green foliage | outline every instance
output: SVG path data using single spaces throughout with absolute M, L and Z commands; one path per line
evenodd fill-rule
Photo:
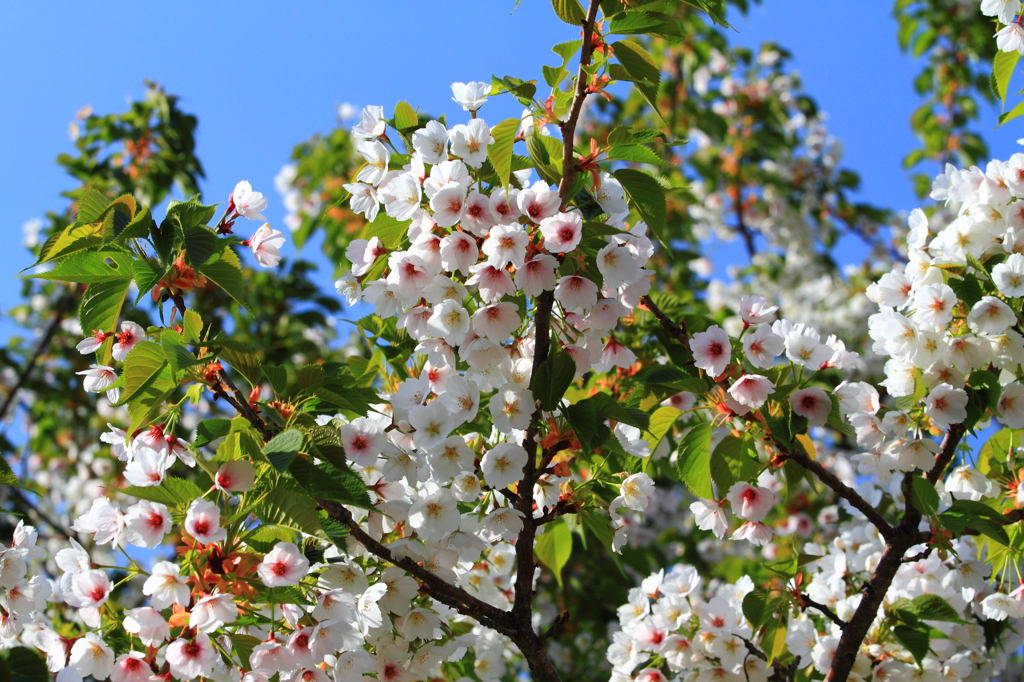
M 50 681 L 50 675 L 44 660 L 37 652 L 27 647 L 18 646 L 3 650 L 0 654 L 0 682 L 46 682 Z
M 711 446 L 712 424 L 702 423 L 693 426 L 682 435 L 677 463 L 677 470 L 680 481 L 696 496 L 707 499 L 715 499 L 712 485 L 711 462 Z
M 538 538 L 535 548 L 535 554 L 540 561 L 552 570 L 556 577 L 559 587 L 563 584 L 562 572 L 572 553 L 573 535 L 569 527 L 561 518 L 546 527 L 544 533 Z

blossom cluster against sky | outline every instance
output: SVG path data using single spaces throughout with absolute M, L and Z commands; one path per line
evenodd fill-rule
M 271 200 L 266 215 L 274 226 L 283 229 L 284 210 L 271 182 L 295 144 L 336 124 L 338 104 L 382 104 L 388 112 L 400 99 L 435 115 L 461 112 L 447 96 L 449 83 L 489 79 L 491 73 L 540 79 L 540 65 L 555 60 L 549 46 L 574 38 L 573 29 L 554 18 L 548 2 L 538 0 L 447 3 L 446 8 L 405 0 L 382 4 L 309 2 L 298 11 L 271 2 L 182 6 L 100 2 L 84 12 L 15 4 L 0 8 L 0 64 L 0 86 L 5 95 L 0 101 L 0 175 L 6 200 L 1 233 L 12 242 L 21 241 L 21 224 L 61 205 L 58 192 L 74 185 L 53 162 L 56 154 L 72 150 L 67 127 L 80 107 L 91 104 L 97 112 L 121 111 L 126 97 L 142 96 L 144 78 L 158 81 L 182 99 L 183 109 L 199 116 L 198 151 L 208 176 L 202 184 L 206 202 L 224 201 L 239 180 L 248 180 Z M 863 199 L 906 211 L 917 204 L 900 159 L 915 145 L 907 120 L 917 101 L 910 85 L 918 67 L 898 52 L 890 2 L 871 2 L 852 12 L 843 4 L 766 0 L 746 17 L 734 16 L 730 40 L 753 47 L 770 38 L 793 51 L 807 90 L 831 116 L 828 127 L 846 145 L 845 165 L 863 174 Z M 14 249 L 4 261 L 7 277 L 0 277 L 0 300 L 13 301 L 20 286 L 11 276 L 31 263 L 29 253 Z M 1024 134 L 1012 125 L 989 134 L 992 154 L 1005 159 L 1016 150 L 1015 140 Z M 508 97 L 490 101 L 486 119 L 496 122 L 519 113 L 519 106 Z M 714 260 L 742 258 L 740 249 L 716 249 Z M 11 334 L 12 327 L 0 319 L 0 336 Z M 327 267 L 322 282 L 328 289 L 333 279 Z M 994 126 L 996 111 L 990 111 L 985 126 Z M 315 246 L 304 255 L 316 258 Z

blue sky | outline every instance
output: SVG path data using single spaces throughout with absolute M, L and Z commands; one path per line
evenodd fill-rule
M 436 3 L 407 0 L 372 3 L 338 2 L 94 3 L 4 3 L 0 9 L 0 76 L 0 173 L 5 199 L 0 235 L 20 243 L 21 223 L 62 205 L 58 192 L 75 186 L 52 161 L 58 153 L 73 149 L 66 130 L 77 109 L 89 103 L 98 113 L 123 110 L 126 97 L 141 97 L 145 78 L 156 80 L 181 97 L 183 109 L 199 116 L 198 151 L 208 176 L 203 185 L 206 201 L 223 201 L 238 180 L 246 179 L 272 199 L 267 218 L 280 227 L 284 212 L 271 182 L 296 143 L 335 125 L 337 104 L 382 104 L 388 112 L 402 98 L 425 111 L 459 121 L 466 115 L 451 101 L 451 82 L 488 79 L 493 74 L 540 79 L 540 65 L 555 62 L 549 46 L 577 37 L 577 30 L 556 20 L 547 1 L 523 0 L 513 13 L 515 0 L 467 0 Z M 830 115 L 830 129 L 846 146 L 845 164 L 863 176 L 862 200 L 907 211 L 917 204 L 900 159 L 915 145 L 907 120 L 918 101 L 910 85 L 918 67 L 897 50 L 890 1 L 874 0 L 860 4 L 767 0 L 747 17 L 731 17 L 737 31 L 729 34 L 736 43 L 755 46 L 770 38 L 791 50 L 808 91 Z M 0 278 L 0 300 L 10 301 L 19 289 L 13 275 L 31 262 L 27 252 L 11 248 Z M 987 136 L 994 156 L 1005 158 L 1016 151 L 1021 129 L 1012 124 Z M 509 98 L 488 103 L 481 113 L 491 123 L 518 114 L 519 106 Z M 994 126 L 996 112 L 986 112 L 988 128 Z M 732 250 L 720 250 L 715 259 L 728 257 Z M 0 336 L 11 329 L 0 321 Z M 330 286 L 329 268 L 322 281 Z

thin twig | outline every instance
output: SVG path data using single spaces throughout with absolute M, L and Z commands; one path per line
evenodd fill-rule
M 811 607 L 816 609 L 842 629 L 846 629 L 847 622 L 841 619 L 831 608 L 812 599 L 804 593 L 800 593 L 800 599 L 806 607 Z

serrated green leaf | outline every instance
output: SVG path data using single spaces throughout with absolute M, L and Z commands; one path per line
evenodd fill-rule
M 587 15 L 581 4 L 576 0 L 552 0 L 553 8 L 558 18 L 567 23 L 576 26 L 581 26 Z
M 1010 80 L 1017 63 L 1020 57 L 1020 53 L 1013 49 L 1011 52 L 1006 52 L 998 51 L 993 59 L 992 80 L 993 90 L 997 97 L 1000 101 L 1004 109 Z
M 120 316 L 128 290 L 131 285 L 131 279 L 123 279 L 89 284 L 83 296 L 79 316 L 81 327 L 86 334 L 96 330 L 112 331 L 116 326 Z
M 1023 114 L 1024 114 L 1024 100 L 1016 105 L 1008 112 L 1004 113 L 999 116 L 999 123 L 997 127 L 1001 126 L 1010 121 L 1015 119 Z
M 930 646 L 930 639 L 927 631 L 920 630 L 904 625 L 897 625 L 892 630 L 893 634 L 896 638 L 913 656 L 916 662 L 920 665 L 922 660 L 928 653 Z
M 535 553 L 537 558 L 549 568 L 554 574 L 560 587 L 562 583 L 562 572 L 571 555 L 573 542 L 572 532 L 562 518 L 547 526 L 545 532 L 536 540 Z
M 202 496 L 203 492 L 194 482 L 185 479 L 167 476 L 160 485 L 144 487 L 130 486 L 119 491 L 138 499 L 161 503 L 170 508 L 183 513 L 194 500 Z
M 181 238 L 188 262 L 193 266 L 205 263 L 218 249 L 226 246 L 225 240 L 219 239 L 213 231 L 208 228 L 200 226 L 187 226 L 181 233 Z
M 92 223 L 99 221 L 104 211 L 110 203 L 110 200 L 102 193 L 91 187 L 87 187 L 77 199 L 77 210 L 76 223 L 80 225 Z
M 125 361 L 123 373 L 125 385 L 121 393 L 121 404 L 126 404 L 138 393 L 144 390 L 153 383 L 158 375 L 168 363 L 163 349 L 160 344 L 150 341 L 141 341 L 130 351 Z
M 415 110 L 405 101 L 401 101 L 395 106 L 394 119 L 394 127 L 398 130 L 403 130 L 415 127 L 419 122 L 419 118 Z
M 197 269 L 199 273 L 218 286 L 236 302 L 248 310 L 248 306 L 245 300 L 243 279 L 240 264 L 237 255 L 231 248 L 225 248 L 210 261 Z
M 151 423 L 154 418 L 163 411 L 166 399 L 177 389 L 177 383 L 171 373 L 169 365 L 165 364 L 152 381 L 143 389 L 138 392 L 128 404 L 130 422 L 128 432 L 133 433 L 138 429 Z
M 287 528 L 326 539 L 328 538 L 321 525 L 313 502 L 306 496 L 285 488 L 276 488 L 269 491 L 254 511 L 257 517 L 265 524 Z
M 925 594 L 917 597 L 912 600 L 912 606 L 920 619 L 925 620 L 960 623 L 964 623 L 964 621 L 954 608 L 943 598 L 937 595 L 931 594 Z
M 227 362 L 229 366 L 244 377 L 251 387 L 258 386 L 262 377 L 262 370 L 258 358 L 253 353 L 232 347 L 223 347 L 218 354 L 219 358 Z
M 133 275 L 133 256 L 128 252 L 107 250 L 108 251 L 82 251 L 69 255 L 61 260 L 54 268 L 46 272 L 29 275 L 28 278 L 36 278 L 40 279 L 88 284 L 130 280 Z
M 289 429 L 271 439 L 262 449 L 262 453 L 278 472 L 287 471 L 290 465 L 304 445 L 304 435 L 299 429 Z
M 196 437 L 194 443 L 195 448 L 204 447 L 219 438 L 226 436 L 231 431 L 232 425 L 232 420 L 228 419 L 216 419 L 207 419 L 200 421 L 196 427 Z
M 657 155 L 654 151 L 647 147 L 639 145 L 630 145 L 626 146 L 615 146 L 609 149 L 607 156 L 609 160 L 618 160 L 636 163 L 642 163 L 663 166 L 673 166 L 674 164 L 666 161 Z
M 937 512 L 939 505 L 939 496 L 933 484 L 923 477 L 917 476 L 912 479 L 911 498 L 910 500 L 913 506 L 925 516 L 929 516 L 933 515 Z
M 619 181 L 625 191 L 630 206 L 636 210 L 657 238 L 663 244 L 667 244 L 664 233 L 667 213 L 665 190 L 648 174 L 638 170 L 625 168 L 613 171 L 612 175 Z
M 702 423 L 691 427 L 681 438 L 680 447 L 677 463 L 677 472 L 681 481 L 693 494 L 705 499 L 714 499 L 714 492 L 712 486 L 711 466 L 710 459 L 711 451 L 710 446 L 712 427 L 709 423 Z
M 574 379 L 577 367 L 573 358 L 556 344 L 545 361 L 538 366 L 531 389 L 535 398 L 541 401 L 542 409 L 550 411 L 556 409 L 565 392 Z
M 69 225 L 59 233 L 45 242 L 35 266 L 90 248 L 103 244 L 102 226 L 88 224 L 84 225 Z
M 49 682 L 50 676 L 45 660 L 35 651 L 27 647 L 17 646 L 0 652 L 0 681 L 5 682 Z
M 494 141 L 488 146 L 487 155 L 502 187 L 507 190 L 511 173 L 514 141 L 521 123 L 519 119 L 511 118 L 503 121 L 491 129 L 491 135 Z
M 183 338 L 185 342 L 193 344 L 199 343 L 202 339 L 203 322 L 201 316 L 193 310 L 187 309 L 183 317 Z

